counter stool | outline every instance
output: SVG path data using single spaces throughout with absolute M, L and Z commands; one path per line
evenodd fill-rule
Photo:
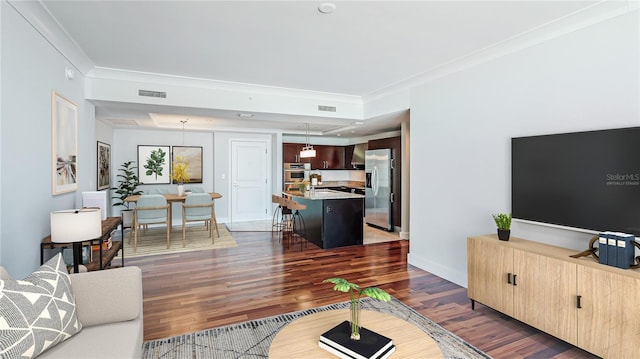
M 272 194 L 272 204 L 277 204 L 277 206 L 274 210 L 272 218 L 272 228 L 271 232 L 273 237 L 274 232 L 280 232 L 282 229 L 281 217 L 282 215 L 282 207 L 281 203 L 282 197 Z
M 307 206 L 294 201 L 295 200 L 286 199 L 285 202 L 287 208 L 292 212 L 291 219 L 291 240 L 292 242 L 297 234 L 301 241 L 300 250 L 302 251 L 303 241 L 306 247 L 306 227 L 303 216 L 299 211 L 304 210 L 308 207 Z

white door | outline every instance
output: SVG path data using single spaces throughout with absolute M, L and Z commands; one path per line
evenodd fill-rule
M 267 150 L 267 142 L 261 141 L 232 141 L 231 144 L 231 222 L 235 222 L 257 220 L 263 220 L 268 218 L 268 170 L 270 162 Z

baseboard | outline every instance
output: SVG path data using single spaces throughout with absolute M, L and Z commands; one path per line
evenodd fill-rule
M 443 266 L 430 260 L 410 252 L 408 255 L 408 263 L 421 269 L 452 282 L 463 287 L 467 288 L 467 273 L 451 268 Z M 464 258 L 464 262 L 466 263 L 466 258 Z

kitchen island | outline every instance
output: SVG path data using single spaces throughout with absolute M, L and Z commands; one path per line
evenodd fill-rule
M 304 195 L 294 192 L 285 192 L 286 196 L 299 203 L 308 206 L 305 210 L 301 211 L 306 227 L 306 239 L 324 249 L 363 244 L 363 211 L 364 199 L 363 195 L 323 189 L 317 189 L 314 194 L 308 192 Z

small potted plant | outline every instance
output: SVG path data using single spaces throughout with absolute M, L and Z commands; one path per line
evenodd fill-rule
M 133 195 L 139 195 L 143 193 L 142 191 L 136 189 L 139 184 L 139 179 L 135 171 L 138 168 L 134 166 L 135 161 L 128 161 L 123 163 L 118 170 L 119 172 L 117 176 L 120 180 L 118 186 L 110 189 L 114 190 L 116 195 L 111 198 L 115 199 L 113 205 L 114 207 L 119 206 L 123 206 L 127 209 L 122 211 L 123 225 L 125 227 L 131 227 L 133 220 L 133 213 L 129 206 L 130 202 L 125 201 L 126 198 Z
M 190 174 L 188 168 L 188 164 L 184 161 L 184 157 L 180 156 L 176 156 L 176 161 L 173 162 L 173 170 L 171 174 L 171 177 L 174 182 L 178 184 L 177 191 L 178 189 L 178 195 L 181 196 L 184 194 L 184 188 L 183 183 L 190 181 Z
M 323 280 L 323 283 L 330 283 L 334 284 L 333 290 L 343 292 L 349 292 L 350 298 L 350 312 L 351 334 L 350 338 L 353 340 L 360 340 L 360 306 L 359 299 L 363 296 L 367 296 L 380 301 L 390 301 L 391 297 L 387 292 L 376 287 L 369 287 L 362 289 L 356 284 L 348 281 L 342 278 L 330 278 Z
M 504 241 L 508 241 L 510 236 L 510 229 L 512 218 L 512 214 L 499 213 L 497 214 L 491 214 L 494 220 L 497 227 L 498 238 Z

